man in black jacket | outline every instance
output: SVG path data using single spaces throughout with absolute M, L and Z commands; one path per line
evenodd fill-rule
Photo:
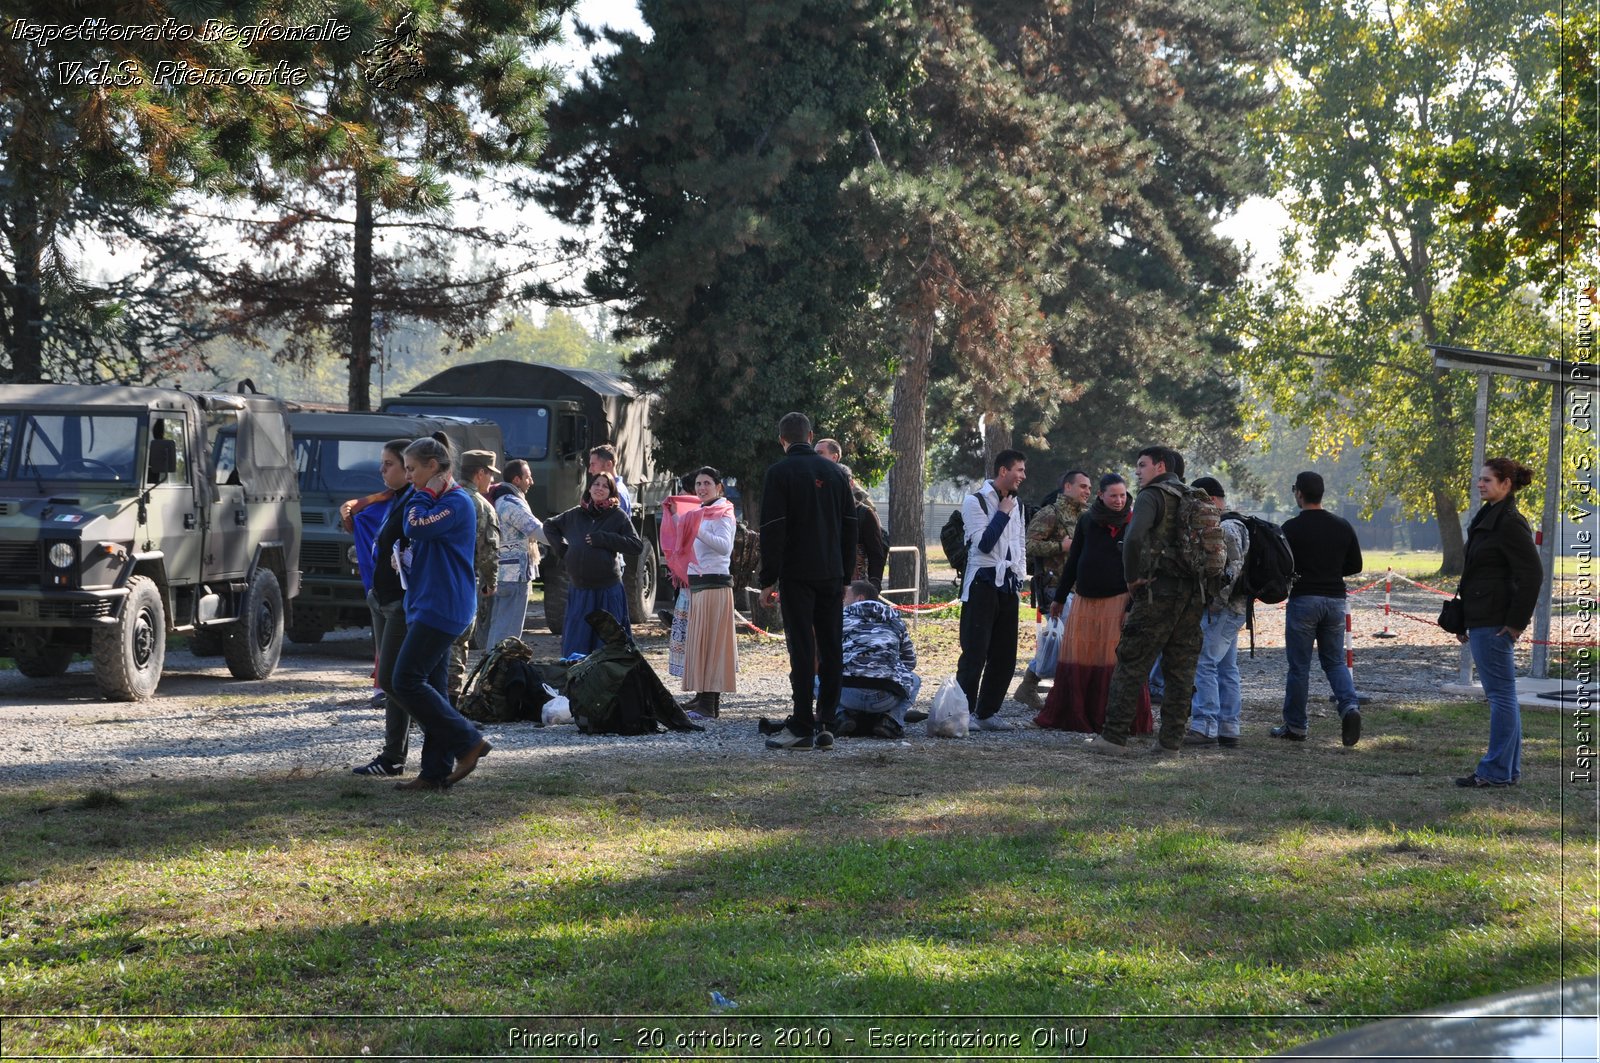
M 769 749 L 830 749 L 842 677 L 842 610 L 844 587 L 852 578 L 856 549 L 856 515 L 847 474 L 813 449 L 811 423 L 803 413 L 788 413 L 779 422 L 779 437 L 787 456 L 767 469 L 761 499 L 761 582 L 763 604 L 780 606 L 791 665 L 793 712 L 784 728 L 766 742 Z M 813 714 L 814 679 L 817 687 Z
M 1343 746 L 1354 746 L 1362 734 L 1362 715 L 1343 649 L 1347 596 L 1344 577 L 1361 572 L 1363 560 L 1357 536 L 1349 522 L 1323 509 L 1324 479 L 1314 471 L 1302 471 L 1294 481 L 1293 494 L 1301 512 L 1283 524 L 1283 533 L 1293 552 L 1296 574 L 1286 607 L 1285 644 L 1288 670 L 1282 710 L 1283 723 L 1270 732 L 1273 737 L 1289 741 L 1304 741 L 1309 731 L 1307 709 L 1311 655 L 1315 643 L 1321 665 L 1337 701 Z

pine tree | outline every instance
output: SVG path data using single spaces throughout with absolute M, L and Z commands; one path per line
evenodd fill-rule
M 653 37 L 611 33 L 614 48 L 550 111 L 551 135 L 539 200 L 558 217 L 578 229 L 600 228 L 594 266 L 570 301 L 613 303 L 621 335 L 646 341 L 629 362 L 632 372 L 663 397 L 654 433 L 667 467 L 688 468 L 709 462 L 741 480 L 747 505 L 755 505 L 763 468 L 777 457 L 776 421 L 790 409 L 810 413 L 820 433 L 842 437 L 858 474 L 869 475 L 884 453 L 875 435 L 886 413 L 882 338 L 854 327 L 875 283 L 858 228 L 841 202 L 841 185 L 865 151 L 871 125 L 890 106 L 911 62 L 895 32 L 897 0 L 809 0 L 731 4 L 715 0 L 647 0 L 641 7 Z

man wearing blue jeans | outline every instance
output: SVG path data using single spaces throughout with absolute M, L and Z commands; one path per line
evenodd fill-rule
M 1227 514 L 1220 524 L 1226 549 L 1226 561 L 1219 590 L 1212 597 L 1201 616 L 1202 643 L 1195 670 L 1195 692 L 1191 704 L 1189 729 L 1184 738 L 1185 745 L 1235 747 L 1238 743 L 1242 705 L 1241 688 L 1237 660 L 1237 639 L 1251 598 L 1235 590 L 1249 549 L 1249 534 L 1238 514 Z M 1192 486 L 1207 491 L 1217 509 L 1225 509 L 1225 490 L 1219 481 L 1207 475 L 1194 479 Z
M 1348 595 L 1342 577 L 1359 573 L 1364 563 L 1355 531 L 1347 521 L 1323 509 L 1324 481 L 1318 473 L 1307 471 L 1297 475 L 1293 492 L 1301 513 L 1283 524 L 1283 532 L 1294 554 L 1296 575 L 1286 607 L 1285 640 L 1288 669 L 1282 714 L 1284 723 L 1270 731 L 1273 737 L 1290 741 L 1305 741 L 1309 730 L 1307 710 L 1310 662 L 1313 643 L 1338 705 L 1343 745 L 1354 746 L 1361 736 L 1362 719 L 1351 675 L 1344 661 L 1343 640 Z

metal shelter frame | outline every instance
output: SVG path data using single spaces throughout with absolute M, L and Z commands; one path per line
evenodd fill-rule
M 1553 596 L 1555 539 L 1558 531 L 1564 413 L 1569 389 L 1595 390 L 1597 385 L 1596 366 L 1593 362 L 1573 362 L 1558 358 L 1537 358 L 1428 343 L 1435 367 L 1475 372 L 1477 381 L 1472 469 L 1474 476 L 1486 459 L 1486 446 L 1490 377 L 1497 375 L 1512 376 L 1552 384 L 1549 447 L 1546 466 L 1544 504 L 1538 545 L 1540 560 L 1546 576 L 1535 613 L 1530 676 L 1542 679 L 1548 677 L 1549 651 Z M 1469 683 L 1471 678 L 1471 655 L 1463 648 L 1462 683 Z

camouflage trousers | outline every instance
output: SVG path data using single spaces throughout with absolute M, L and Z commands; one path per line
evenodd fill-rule
M 1125 619 L 1116 653 L 1117 661 L 1109 689 L 1104 738 L 1126 745 L 1142 689 L 1157 657 L 1161 656 L 1166 685 L 1158 738 L 1164 748 L 1176 750 L 1182 745 L 1194 691 L 1194 676 L 1202 642 L 1201 619 L 1206 605 L 1199 584 L 1182 584 L 1173 589 L 1157 588 L 1153 594 L 1143 587 L 1133 592 L 1132 607 Z
M 451 646 L 448 665 L 448 683 L 449 699 L 453 705 L 457 704 L 465 683 L 467 671 L 468 652 L 475 632 L 478 626 L 475 619 L 462 633 Z

